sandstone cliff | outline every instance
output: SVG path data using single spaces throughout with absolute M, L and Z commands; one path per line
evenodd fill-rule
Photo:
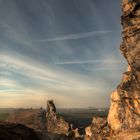
M 126 72 L 124 72 L 121 83 L 120 84 L 117 88 L 117 90 L 112 93 L 111 98 L 111 105 L 108 117 L 108 122 L 111 128 L 114 132 L 115 133 L 126 130 L 133 130 L 140 131 L 140 0 L 122 0 L 122 8 L 123 14 L 121 18 L 123 29 L 122 36 L 122 41 L 121 46 L 120 48 L 123 55 L 127 61 L 128 63 L 128 67 Z

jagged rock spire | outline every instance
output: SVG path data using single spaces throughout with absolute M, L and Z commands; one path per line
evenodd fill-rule
M 53 100 L 48 100 L 47 103 L 47 114 L 50 115 L 55 115 L 56 113 L 56 108 L 54 104 Z
M 66 122 L 63 117 L 61 117 L 57 116 L 56 112 L 56 108 L 54 103 L 53 100 L 48 100 L 47 103 L 47 111 L 46 115 L 47 121 L 47 128 L 48 132 L 50 132 L 60 134 L 68 134 L 70 129 L 70 127 L 69 123 Z

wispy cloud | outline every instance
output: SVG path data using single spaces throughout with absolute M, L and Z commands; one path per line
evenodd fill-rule
M 8 56 L 1 54 L 0 53 L 1 60 L 0 62 L 2 61 L 3 59 L 3 62 L 0 66 L 3 70 L 0 70 L 1 75 L 2 75 L 4 70 L 8 71 L 7 72 L 8 74 L 7 76 L 5 72 L 3 76 L 8 77 L 9 77 L 9 73 L 12 77 L 12 75 L 16 75 L 19 74 L 29 79 L 28 82 L 33 82 L 34 85 L 35 81 L 39 82 L 38 83 L 42 84 L 43 87 L 46 87 L 46 82 L 50 89 L 52 87 L 56 89 L 56 88 L 65 89 L 69 89 L 69 87 L 73 86 L 73 89 L 75 87 L 75 89 L 84 88 L 90 88 L 86 86 L 89 85 L 84 83 L 85 78 L 79 75 L 72 72 L 65 71 L 61 69 L 58 69 L 54 70 L 51 66 L 46 64 L 44 65 L 37 62 L 34 62 L 34 60 L 27 58 L 19 56 L 17 59 L 17 57 L 8 55 Z M 20 80 L 16 78 L 15 80 L 20 83 Z M 17 53 L 16 56 L 18 56 Z M 69 76 L 66 75 L 69 74 Z M 73 84 L 75 85 L 74 87 Z M 8 65 L 8 69 L 7 67 Z M 64 74 L 65 72 L 65 76 Z
M 42 64 L 38 64 L 38 62 L 34 62 L 34 60 L 16 55 L 15 56 L 9 55 L 0 54 L 0 58 L 4 58 L 2 60 L 10 67 L 9 72 L 12 71 L 12 75 L 16 75 L 16 74 L 21 73 L 26 77 L 24 82 L 28 82 L 32 83 L 28 86 L 21 83 L 22 77 L 16 78 L 18 76 L 16 76 L 13 80 L 11 76 L 6 77 L 6 74 L 4 78 L 0 80 L 0 84 L 2 83 L 4 85 L 0 85 L 0 101 L 0 105 L 4 107 L 6 106 L 9 107 L 9 103 L 13 103 L 11 107 L 15 107 L 19 106 L 20 107 L 25 106 L 23 107 L 29 106 L 29 105 L 34 107 L 39 106 L 41 105 L 43 100 L 50 98 L 56 99 L 59 103 L 59 104 L 63 106 L 62 100 L 67 103 L 70 98 L 75 105 L 76 103 L 76 97 L 81 98 L 79 97 L 87 98 L 88 102 L 91 95 L 94 96 L 93 92 L 97 93 L 98 91 L 102 92 L 101 90 L 96 87 L 92 85 L 95 81 L 93 79 L 92 83 L 84 78 L 84 77 L 78 75 L 77 73 L 67 72 L 61 69 L 56 71 L 50 67 L 48 66 L 50 65 L 45 66 Z M 82 106 L 83 101 L 80 101 L 78 104 Z M 36 86 L 36 82 L 40 82 L 40 85 Z M 72 107 L 70 101 L 68 105 L 66 106 Z M 2 65 L 3 68 L 6 69 L 6 65 Z M 51 85 L 50 82 L 54 82 Z M 37 103 L 32 103 L 33 101 Z M 92 99 L 91 101 L 90 101 L 92 104 Z M 90 95 L 87 97 L 85 96 Z M 31 85 L 33 84 L 34 86 Z M 31 98 L 34 97 L 33 99 Z
M 101 63 L 114 64 L 120 63 L 124 63 L 120 61 L 115 60 L 117 61 L 113 60 L 85 60 L 83 61 L 70 61 L 58 62 L 54 63 L 56 64 L 63 65 L 76 64 L 83 64 L 96 63 L 94 64 Z
M 118 13 L 117 1 L 109 1 L 110 6 L 100 4 L 100 2 L 89 1 L 71 0 L 69 3 L 64 0 L 60 2 L 56 0 L 52 1 L 30 1 L 26 2 L 22 1 L 9 1 L 9 2 L 2 0 L 0 3 L 0 76 L 0 107 L 14 107 L 21 106 L 19 107 L 33 106 L 33 107 L 42 105 L 42 101 L 48 99 L 54 99 L 60 105 L 66 107 L 92 105 L 97 106 L 101 103 L 102 106 L 107 105 L 104 95 L 108 98 L 108 93 L 116 86 L 114 82 L 119 83 L 119 75 L 122 73 L 121 68 L 122 62 L 118 53 L 116 45 L 118 46 L 119 41 L 118 33 L 120 30 L 119 24 L 117 20 L 115 20 L 117 16 L 120 17 Z M 111 14 L 112 9 L 116 11 L 113 17 Z M 108 20 L 105 19 L 109 16 Z M 78 102 L 77 99 L 81 99 Z
M 69 40 L 73 40 L 87 38 L 95 36 L 100 35 L 108 34 L 113 32 L 115 31 L 107 30 L 103 30 L 99 31 L 95 31 L 82 33 L 78 33 L 67 35 L 60 37 L 53 38 L 43 39 L 38 40 L 36 41 L 43 42 L 49 42 L 58 41 Z

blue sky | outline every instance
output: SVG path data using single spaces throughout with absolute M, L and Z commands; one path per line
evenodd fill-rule
M 0 107 L 33 107 L 46 106 L 46 99 L 54 99 L 58 107 L 109 107 L 109 100 L 111 92 L 115 89 L 121 79 L 122 72 L 125 70 L 126 64 L 119 51 L 119 45 L 121 41 L 121 25 L 120 21 L 121 11 L 120 0 L 105 0 L 107 1 L 99 0 L 0 0 Z

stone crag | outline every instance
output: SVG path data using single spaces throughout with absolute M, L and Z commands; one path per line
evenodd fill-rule
M 108 123 L 106 118 L 94 117 L 93 116 L 92 124 L 85 129 L 86 134 L 85 136 L 85 140 L 107 140 L 110 135 L 110 127 L 109 129 Z
M 64 118 L 57 116 L 56 112 L 56 108 L 53 102 L 53 100 L 49 100 L 48 102 L 47 100 L 47 112 L 46 116 L 47 120 L 47 128 L 48 132 L 50 132 L 58 134 L 64 134 L 68 135 L 69 131 L 70 131 L 70 127 L 69 123 L 67 123 L 64 119 Z
M 66 138 L 70 139 L 68 138 L 73 139 L 82 139 L 83 135 L 83 132 L 82 134 L 80 133 L 82 128 L 73 128 L 73 124 L 69 123 L 71 122 L 64 121 L 66 120 L 62 117 L 57 115 L 56 110 L 55 104 L 54 104 L 53 100 L 48 100 L 47 103 L 47 111 L 46 115 L 47 125 L 47 130 L 50 134 L 51 133 L 62 135 L 69 136 Z
M 122 14 L 121 20 L 123 28 L 122 37 L 122 42 L 120 48 L 121 51 L 128 63 L 128 67 L 126 72 L 123 73 L 122 81 L 121 82 L 118 87 L 116 91 L 112 93 L 111 98 L 111 105 L 108 117 L 108 122 L 111 128 L 114 132 L 115 133 L 127 130 L 133 130 L 140 131 L 140 0 L 122 0 L 122 6 L 123 16 Z
M 107 120 L 105 120 L 102 118 L 93 118 L 93 120 L 91 126 L 90 126 L 85 129 L 86 133 L 86 140 L 123 140 L 121 139 L 130 140 L 139 140 L 140 138 L 140 0 L 122 0 L 122 10 L 123 14 L 121 18 L 121 22 L 123 27 L 122 36 L 122 42 L 120 46 L 120 48 L 121 52 L 127 61 L 128 64 L 127 71 L 123 73 L 122 81 L 121 82 L 118 86 L 116 90 L 112 93 L 111 98 L 111 104 Z

